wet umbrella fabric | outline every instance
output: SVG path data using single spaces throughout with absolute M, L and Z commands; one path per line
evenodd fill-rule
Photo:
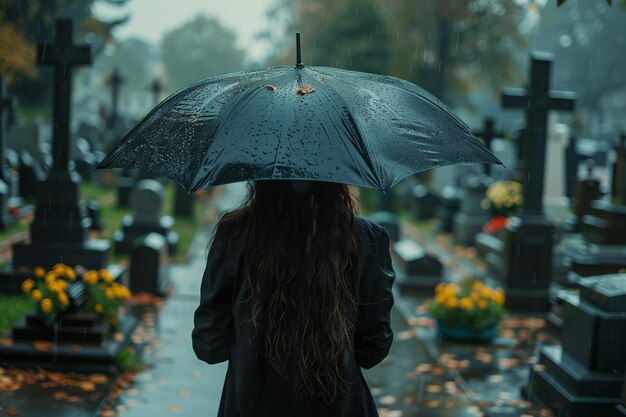
M 466 163 L 501 163 L 471 133 L 468 127 L 442 103 L 420 87 L 393 77 L 322 67 L 285 66 L 256 71 L 233 73 L 207 78 L 181 90 L 164 100 L 119 143 L 100 164 L 99 168 L 127 167 L 169 178 L 191 191 L 239 181 L 270 179 L 300 179 L 346 183 L 384 191 L 411 174 L 434 167 Z

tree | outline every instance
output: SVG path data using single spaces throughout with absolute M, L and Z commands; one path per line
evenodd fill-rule
M 161 53 L 167 79 L 167 83 L 170 90 L 180 88 L 189 83 L 208 76 L 242 69 L 244 58 L 244 51 L 235 46 L 236 35 L 233 31 L 225 27 L 215 18 L 200 15 L 164 35 L 161 46 Z
M 560 7 L 550 3 L 540 10 L 540 23 L 531 34 L 536 47 L 553 52 L 556 64 L 554 77 L 558 88 L 571 89 L 577 93 L 577 112 L 589 115 L 599 123 L 603 123 L 603 118 L 607 109 L 603 107 L 603 99 L 621 90 L 626 96 L 626 75 L 624 71 L 626 64 L 626 36 L 623 29 L 626 24 L 626 8 L 615 5 L 611 7 L 601 0 L 597 2 L 569 0 Z
M 38 43 L 53 41 L 55 18 L 59 16 L 73 18 L 77 21 L 77 40 L 89 38 L 97 53 L 104 45 L 114 27 L 125 22 L 127 17 L 109 22 L 100 21 L 91 14 L 91 9 L 94 2 L 99 1 L 122 6 L 128 0 L 4 0 L 0 12 L 0 70 L 12 80 L 12 89 L 19 99 L 32 104 L 40 104 L 48 100 L 51 94 L 51 89 L 45 87 L 51 83 L 51 71 L 45 69 L 38 72 L 36 61 L 36 47 Z

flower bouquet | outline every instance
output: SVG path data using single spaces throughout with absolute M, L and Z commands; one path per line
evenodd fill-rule
M 87 310 L 93 311 L 108 321 L 111 327 L 112 331 L 116 331 L 119 323 L 119 312 L 123 301 L 131 298 L 131 292 L 127 287 L 114 281 L 112 274 L 107 269 L 101 269 L 97 271 L 93 270 L 88 271 L 82 276 L 82 280 L 85 285 L 87 293 L 87 301 L 86 306 Z
M 489 287 L 479 280 L 471 279 L 463 282 L 459 285 L 454 283 L 448 284 L 440 283 L 435 290 L 435 297 L 430 306 L 430 310 L 438 324 L 438 330 L 443 337 L 454 340 L 469 341 L 486 341 L 492 339 L 497 334 L 497 325 L 506 314 L 504 306 L 505 296 L 504 292 L 501 288 L 495 289 Z
M 515 181 L 505 180 L 496 182 L 487 188 L 485 200 L 484 198 L 482 202 L 483 209 L 490 211 L 491 217 L 490 221 L 482 228 L 485 233 L 493 234 L 507 227 L 508 223 L 508 217 L 514 215 L 523 202 L 522 189 L 521 183 Z
M 76 280 L 76 274 L 73 268 L 63 264 L 56 264 L 53 269 L 47 272 L 44 268 L 40 267 L 35 268 L 34 273 L 34 278 L 29 278 L 24 281 L 21 286 L 23 292 L 29 295 L 35 303 L 36 314 L 40 321 L 47 327 L 52 327 L 56 321 L 60 312 L 66 311 L 70 304 L 67 292 L 68 282 Z

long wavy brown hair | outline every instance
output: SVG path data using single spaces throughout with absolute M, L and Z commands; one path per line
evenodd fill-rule
M 348 186 L 330 182 L 311 182 L 308 191 L 296 190 L 290 181 L 273 180 L 250 183 L 249 194 L 241 208 L 227 213 L 221 218 L 216 239 L 221 240 L 238 235 L 243 238 L 243 254 L 248 270 L 248 286 L 245 299 L 252 306 L 251 321 L 263 338 L 261 346 L 265 359 L 279 375 L 291 379 L 297 401 L 306 405 L 330 406 L 341 396 L 347 394 L 350 382 L 343 375 L 344 352 L 352 347 L 358 300 L 354 293 L 356 241 L 353 226 L 356 209 L 356 199 Z

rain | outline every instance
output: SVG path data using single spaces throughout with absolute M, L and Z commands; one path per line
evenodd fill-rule
M 345 0 L 257 0 L 205 1 L 125 0 L 29 1 L 0 0 L 0 415 L 36 417 L 210 416 L 553 417 L 626 416 L 626 71 L 626 0 Z

